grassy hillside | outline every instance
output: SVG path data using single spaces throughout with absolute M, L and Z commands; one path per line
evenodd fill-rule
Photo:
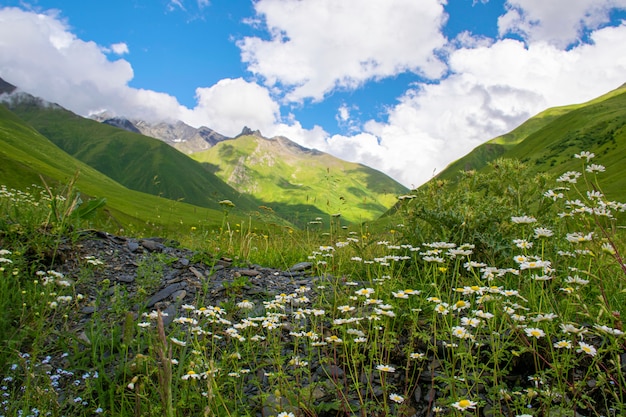
M 202 225 L 215 226 L 221 223 L 224 211 L 202 208 L 131 190 L 69 155 L 38 132 L 26 124 L 4 106 L 0 105 L 0 183 L 10 188 L 25 189 L 33 184 L 42 185 L 40 174 L 48 184 L 61 187 L 68 183 L 78 171 L 79 175 L 76 186 L 86 200 L 87 196 L 107 198 L 105 210 L 98 220 L 98 225 L 110 229 L 121 227 L 134 229 L 139 232 L 156 229 L 166 232 L 171 228 L 189 227 Z
M 322 152 L 306 149 L 284 138 L 267 139 L 256 135 L 244 135 L 232 140 L 223 141 L 207 151 L 192 154 L 193 158 L 211 165 L 218 176 L 241 192 L 252 194 L 282 216 L 297 223 L 308 222 L 320 216 L 328 217 L 329 214 L 341 214 L 341 218 L 352 223 L 356 223 L 374 219 L 381 215 L 395 202 L 398 195 L 404 193 L 407 189 L 382 173 L 362 165 L 343 161 Z
M 254 210 L 257 205 L 250 199 L 241 195 L 210 172 L 206 167 L 161 141 L 130 132 L 78 116 L 58 106 L 43 106 L 38 99 L 25 97 L 10 105 L 13 112 L 66 152 L 118 182 L 131 189 L 214 209 L 220 209 L 219 201 L 227 199 L 232 201 L 243 210 Z
M 539 132 L 550 132 L 553 136 L 548 138 L 550 142 L 559 141 L 567 135 L 571 138 L 575 133 L 568 132 L 573 128 L 568 123 L 568 118 L 560 119 L 571 113 L 577 117 L 582 115 L 584 120 L 594 123 L 583 115 L 587 114 L 602 113 L 603 103 L 609 100 L 614 100 L 611 105 L 621 102 L 625 99 L 626 85 L 585 103 L 557 107 L 548 109 L 531 118 L 512 131 L 489 141 L 479 146 L 463 157 L 452 163 L 436 177 L 439 179 L 450 180 L 455 178 L 459 171 L 476 170 L 485 167 L 489 162 L 501 157 L 518 157 L 533 161 L 532 152 L 533 145 L 526 145 L 526 150 L 518 146 L 528 138 L 536 134 L 543 139 L 547 138 Z M 552 165 L 557 163 L 558 158 L 554 159 L 554 154 L 550 161 L 545 160 L 537 161 L 537 168 L 551 171 Z M 610 111 L 613 118 L 625 117 L 626 111 L 620 114 L 619 103 L 616 108 Z M 566 160 L 571 154 L 562 155 L 561 161 Z M 542 147 L 538 143 L 538 148 Z

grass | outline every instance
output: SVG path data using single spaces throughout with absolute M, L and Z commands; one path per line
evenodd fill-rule
M 305 149 L 283 138 L 267 139 L 253 135 L 249 135 L 230 140 L 222 141 L 206 151 L 195 153 L 190 156 L 196 160 L 215 166 L 215 174 L 241 192 L 255 196 L 273 209 L 277 213 L 300 227 L 306 225 L 307 221 L 316 217 L 339 213 L 344 221 L 355 224 L 373 220 L 389 209 L 393 204 L 397 195 L 406 192 L 406 188 L 379 172 L 359 164 L 345 162 L 319 151 Z
M 177 237 L 210 261 L 217 254 L 264 265 L 284 267 L 304 259 L 314 263 L 316 281 L 268 299 L 246 300 L 232 287 L 233 298 L 221 305 L 205 305 L 201 293 L 196 304 L 180 306 L 186 313 L 166 328 L 159 311 L 143 311 L 136 317 L 128 313 L 131 297 L 121 293 L 108 302 L 109 283 L 100 281 L 93 303 L 108 307 L 97 310 L 83 334 L 74 334 L 70 323 L 87 301 L 79 292 L 104 265 L 96 259 L 84 259 L 80 273 L 67 278 L 54 270 L 61 265 L 53 249 L 78 238 L 82 218 L 71 215 L 72 189 L 57 199 L 54 194 L 0 190 L 0 308 L 6 313 L 0 322 L 2 375 L 0 415 L 215 416 L 412 416 L 426 403 L 430 415 L 461 416 L 617 416 L 626 414 L 626 381 L 622 361 L 626 346 L 622 318 L 626 311 L 623 214 L 626 206 L 603 197 L 603 180 L 612 173 L 602 171 L 591 154 L 578 153 L 575 171 L 556 176 L 537 174 L 525 164 L 500 159 L 483 173 L 467 173 L 453 188 L 443 181 L 401 197 L 397 214 L 385 220 L 386 227 L 372 225 L 344 228 L 332 217 L 316 220 L 304 230 L 276 227 L 260 232 L 250 224 L 225 217 L 216 229 L 180 227 Z M 140 267 L 147 287 L 166 258 L 151 257 Z M 52 198 L 60 215 L 51 216 Z

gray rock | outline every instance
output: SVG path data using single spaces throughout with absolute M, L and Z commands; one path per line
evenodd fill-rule
M 116 279 L 118 282 L 127 283 L 131 283 L 135 281 L 135 277 L 130 275 L 120 275 L 116 277 Z
M 153 240 L 148 239 L 144 239 L 140 241 L 140 244 L 149 251 L 152 252 L 162 252 L 165 247 L 164 245 L 160 243 Z
M 294 265 L 290 268 L 289 267 L 288 272 L 295 272 L 304 271 L 310 269 L 314 265 L 310 262 L 301 262 Z
M 138 243 L 133 241 L 128 241 L 127 243 L 127 247 L 130 252 L 136 252 L 139 248 L 140 247 Z
M 147 307 L 151 307 L 158 302 L 164 300 L 175 292 L 186 287 L 186 282 L 177 282 L 166 287 L 152 296 L 147 303 Z

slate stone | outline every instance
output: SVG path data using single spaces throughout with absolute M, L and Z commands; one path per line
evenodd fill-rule
M 127 283 L 131 283 L 135 281 L 135 277 L 130 275 L 120 275 L 116 277 L 116 279 L 118 282 Z
M 147 307 L 151 307 L 158 302 L 164 300 L 175 292 L 186 287 L 186 282 L 177 282 L 166 287 L 155 294 L 149 299 L 147 303 Z
M 237 271 L 240 275 L 252 277 L 254 277 L 260 274 L 260 272 L 256 270 L 252 269 L 245 269 Z
M 290 268 L 289 267 L 288 272 L 295 272 L 304 271 L 312 268 L 313 264 L 310 262 L 301 262 L 294 265 Z
M 127 244 L 128 250 L 131 252 L 136 252 L 139 248 L 140 247 L 138 243 L 134 241 L 128 241 Z
M 148 239 L 144 239 L 140 241 L 140 244 L 149 251 L 152 252 L 161 252 L 166 247 L 161 243 L 157 242 L 153 240 Z

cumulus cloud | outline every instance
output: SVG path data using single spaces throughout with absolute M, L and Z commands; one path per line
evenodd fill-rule
M 440 32 L 446 18 L 442 4 L 439 0 L 424 0 L 417 2 L 413 0 L 328 0 L 310 1 L 288 0 L 258 0 L 254 5 L 258 17 L 257 24 L 265 24 L 270 35 L 270 40 L 259 37 L 246 37 L 238 43 L 241 50 L 242 61 L 248 64 L 248 69 L 263 78 L 268 86 L 278 86 L 283 90 L 287 101 L 300 101 L 306 98 L 320 100 L 334 89 L 353 89 L 370 80 L 383 78 L 407 71 L 415 72 L 429 78 L 438 78 L 445 70 L 445 66 L 437 56 L 436 51 L 445 45 L 446 40 Z
M 509 0 L 506 14 L 500 20 L 501 34 L 517 31 L 523 40 L 479 38 L 465 33 L 448 42 L 440 32 L 446 18 L 439 0 L 360 1 L 355 0 L 333 1 L 260 0 L 254 3 L 258 20 L 271 31 L 269 39 L 254 37 L 241 39 L 242 59 L 265 85 L 239 78 L 229 78 L 196 89 L 196 103 L 191 109 L 181 105 L 176 98 L 168 94 L 129 87 L 134 72 L 128 60 L 107 58 L 105 47 L 78 38 L 56 12 L 36 13 L 14 8 L 0 9 L 0 76 L 18 87 L 83 115 L 107 109 L 123 116 L 154 120 L 180 119 L 194 126 L 205 125 L 231 137 L 239 133 L 244 124 L 269 136 L 279 135 L 350 161 L 365 163 L 388 174 L 408 186 L 419 186 L 446 165 L 485 141 L 506 132 L 547 107 L 587 101 L 626 82 L 626 55 L 621 53 L 626 41 L 626 24 L 605 27 L 607 7 L 622 4 L 625 0 L 608 0 L 559 2 L 563 18 L 558 20 L 550 8 L 553 1 Z M 406 71 L 412 71 L 431 78 L 433 82 L 409 86 L 388 109 L 385 119 L 360 122 L 356 105 L 343 104 L 337 109 L 336 120 L 347 134 L 331 136 L 322 125 L 307 129 L 291 114 L 281 119 L 279 100 L 321 99 L 337 89 L 355 88 L 368 81 L 388 77 Z M 119 55 L 128 53 L 128 45 L 121 43 L 107 47 Z M 575 42 L 585 29 L 589 43 Z
M 407 186 L 420 185 L 449 164 L 485 141 L 511 130 L 528 118 L 549 107 L 586 101 L 618 87 L 626 81 L 626 56 L 615 53 L 615 45 L 626 45 L 626 24 L 616 27 L 607 27 L 592 33 L 592 44 L 582 44 L 567 51 L 544 42 L 531 43 L 528 47 L 519 41 L 504 39 L 487 46 L 462 48 L 451 53 L 449 59 L 451 75 L 438 83 L 426 85 L 408 90 L 389 111 L 387 122 L 371 120 L 365 124 L 364 133 L 371 135 L 336 136 L 329 140 L 325 150 L 345 159 L 365 163 L 390 175 Z
M 196 89 L 197 105 L 191 109 L 182 106 L 175 97 L 168 94 L 142 89 L 131 88 L 127 85 L 133 77 L 133 70 L 129 62 L 123 59 L 110 61 L 105 54 L 110 51 L 120 54 L 129 52 L 126 43 L 118 43 L 107 48 L 77 38 L 57 12 L 37 13 L 14 8 L 0 9 L 0 76 L 25 91 L 59 104 L 81 115 L 87 115 L 107 110 L 122 116 L 152 120 L 180 119 L 196 126 L 205 125 L 227 135 L 238 134 L 244 125 L 269 130 L 277 122 L 279 107 L 271 98 L 266 88 L 242 79 L 225 79 L 210 87 Z
M 500 34 L 514 33 L 520 35 L 529 42 L 545 41 L 563 48 L 569 45 L 577 43 L 585 30 L 594 30 L 599 28 L 610 20 L 610 11 L 614 8 L 626 8 L 626 0 L 568 0 L 567 2 L 538 0 L 507 0 L 505 5 L 507 12 L 499 18 L 498 22 Z
M 271 97 L 267 89 L 255 83 L 239 79 L 223 79 L 211 87 L 196 89 L 197 106 L 192 109 L 186 109 L 181 112 L 181 118 L 189 124 L 197 126 L 204 124 L 219 132 L 228 136 L 234 136 L 241 132 L 243 126 L 261 130 L 261 132 L 273 130 L 274 126 L 279 121 L 280 109 L 278 105 Z

